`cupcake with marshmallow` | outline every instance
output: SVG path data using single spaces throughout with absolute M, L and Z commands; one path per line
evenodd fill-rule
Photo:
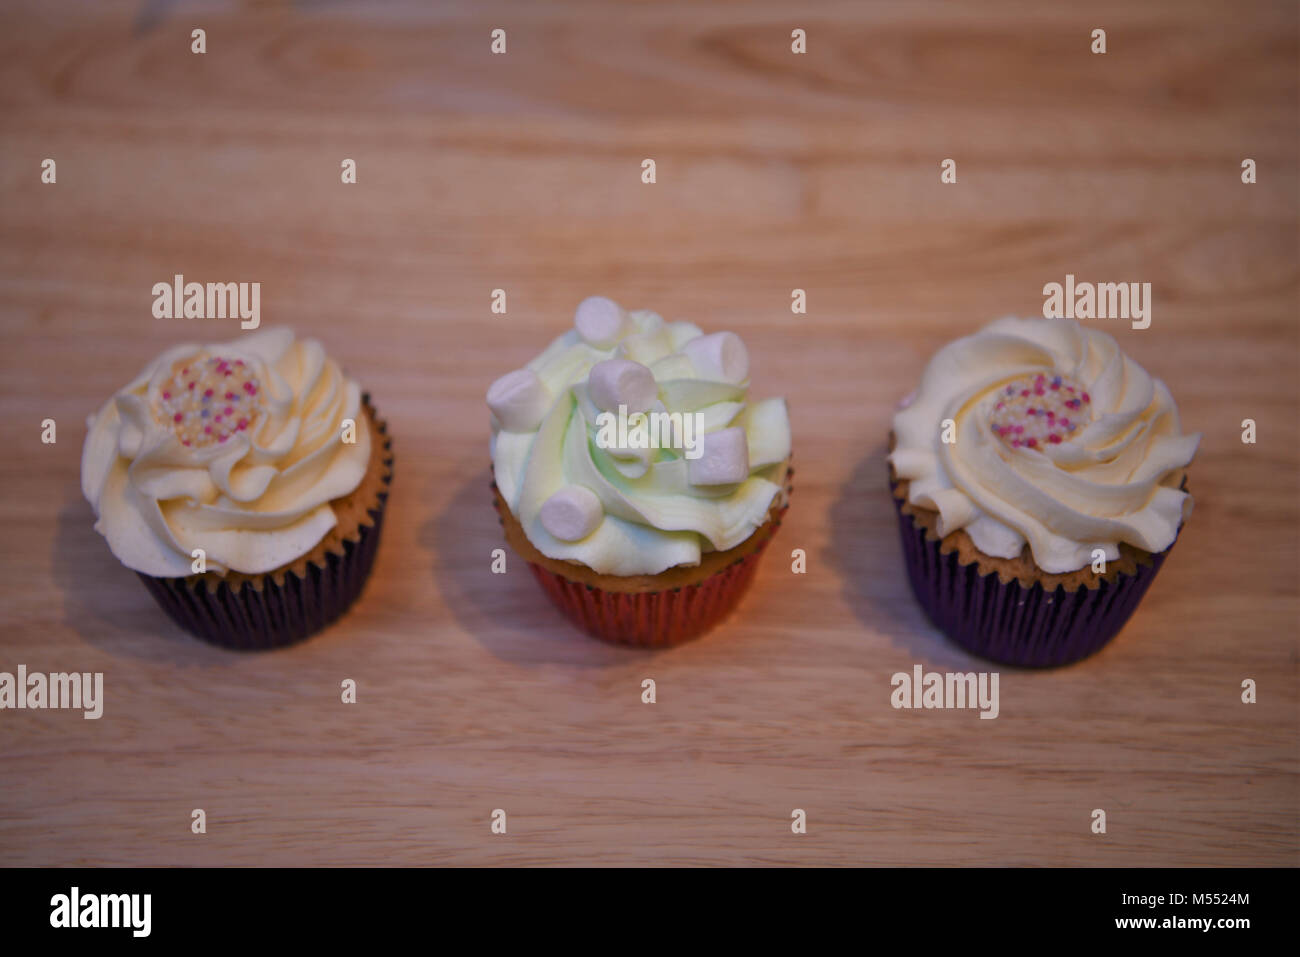
M 784 399 L 749 399 L 749 356 L 743 341 L 731 331 L 707 334 L 690 322 L 667 322 L 651 311 L 626 311 L 609 299 L 593 296 L 579 305 L 572 329 L 557 338 L 534 361 L 497 379 L 488 389 L 495 501 L 510 545 L 524 558 L 547 594 L 576 623 L 599 638 L 637 645 L 670 645 L 699 635 L 730 613 L 751 581 L 760 555 L 779 525 L 789 497 L 791 437 Z

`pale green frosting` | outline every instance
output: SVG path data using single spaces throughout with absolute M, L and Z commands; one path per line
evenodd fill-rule
M 621 328 L 608 336 L 594 336 L 595 346 L 575 328 L 558 337 L 516 377 L 531 384 L 529 412 L 515 416 L 493 407 L 491 452 L 496 484 L 532 544 L 547 557 L 578 562 L 599 573 L 625 576 L 658 573 L 672 567 L 698 565 L 704 552 L 730 549 L 748 539 L 766 520 L 771 505 L 785 496 L 783 484 L 791 449 L 790 428 L 784 399 L 748 400 L 748 375 L 735 383 L 682 351 L 703 332 L 690 322 L 667 322 L 651 311 L 624 312 L 606 299 L 598 303 L 621 318 Z M 599 447 L 599 411 L 588 392 L 588 376 L 593 366 L 608 359 L 627 359 L 647 367 L 654 376 L 655 410 L 668 413 L 703 413 L 704 448 L 709 450 L 709 435 L 730 429 L 742 429 L 748 461 L 744 479 L 726 484 L 692 484 L 692 464 L 681 449 L 661 448 L 642 453 Z M 581 528 L 593 530 L 575 540 L 561 540 L 547 530 L 542 519 L 543 504 L 563 490 L 585 504 L 592 500 L 582 489 L 591 491 L 601 506 Z

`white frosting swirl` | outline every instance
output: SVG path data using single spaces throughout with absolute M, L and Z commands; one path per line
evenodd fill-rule
M 943 536 L 964 528 L 980 551 L 997 558 L 1017 558 L 1027 542 L 1037 566 L 1049 573 L 1070 573 L 1090 564 L 1094 548 L 1104 549 L 1108 562 L 1119 558 L 1120 542 L 1155 553 L 1170 547 L 1192 502 L 1177 486 L 1179 472 L 1189 464 L 1199 444 L 1200 434 L 1183 435 L 1176 406 L 1166 386 L 1123 354 L 1112 337 L 1065 319 L 1007 319 L 993 322 L 979 332 L 945 346 L 930 361 L 913 400 L 893 418 L 895 446 L 890 458 L 897 476 L 910 481 L 908 500 L 914 505 L 939 512 L 938 533 Z M 1063 442 L 1037 447 L 1013 447 L 995 434 L 989 423 L 1007 385 L 1040 373 L 1081 383 L 1091 401 Z M 955 442 L 943 442 L 943 422 L 951 419 L 955 425 Z
M 608 299 L 592 298 L 579 307 L 576 328 L 560 336 L 536 359 L 494 383 L 487 396 L 493 413 L 491 451 L 497 487 L 533 545 L 547 557 L 580 562 L 598 573 L 625 576 L 658 573 L 674 566 L 699 564 L 703 552 L 730 549 L 748 539 L 766 520 L 771 505 L 781 494 L 792 443 L 784 399 L 748 402 L 747 357 L 740 339 L 728 333 L 709 338 L 690 322 L 666 322 L 654 312 L 622 310 Z M 634 405 L 646 397 L 644 369 L 632 368 L 634 362 L 653 373 L 652 412 L 702 413 L 705 458 L 689 459 L 683 449 L 602 448 L 598 440 L 601 408 L 624 390 Z M 589 382 L 592 367 L 607 360 L 628 360 L 604 365 Z M 736 428 L 743 430 L 744 443 L 734 442 Z
M 91 417 L 82 456 L 82 488 L 97 517 L 95 529 L 105 536 L 114 555 L 127 567 L 155 577 L 190 576 L 194 549 L 203 549 L 208 572 L 262 574 L 290 564 L 313 549 L 337 523 L 330 502 L 356 490 L 368 468 L 371 436 L 358 384 L 347 378 L 315 339 L 296 341 L 288 329 L 268 329 L 220 345 L 182 345 L 165 352 Z M 236 363 L 252 377 L 247 394 L 240 395 L 248 412 L 243 426 L 218 443 L 200 444 L 177 416 L 175 426 L 163 396 L 190 375 L 189 368 L 222 362 Z M 343 441 L 345 418 L 355 422 L 355 443 Z

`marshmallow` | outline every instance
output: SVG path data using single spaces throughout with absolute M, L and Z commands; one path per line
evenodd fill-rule
M 487 404 L 503 430 L 515 432 L 528 432 L 537 428 L 552 402 L 549 390 L 533 370 L 525 368 L 510 372 L 493 382 L 487 391 Z
M 748 445 L 745 430 L 740 427 L 733 427 L 706 434 L 702 438 L 702 454 L 696 459 L 687 459 L 688 478 L 691 485 L 706 486 L 731 484 L 744 481 L 749 475 Z
M 603 517 L 603 509 L 599 499 L 590 489 L 579 485 L 566 485 L 549 497 L 540 508 L 539 517 L 543 528 L 554 537 L 562 541 L 577 541 L 587 537 L 597 528 Z
M 658 381 L 686 380 L 695 378 L 696 372 L 693 364 L 683 353 L 674 353 L 660 359 L 652 364 L 651 369 Z
M 627 358 L 645 365 L 649 366 L 673 352 L 667 336 L 663 331 L 647 333 L 635 333 L 628 335 L 621 340 L 615 353 L 617 357 Z
M 746 347 L 740 337 L 731 332 L 720 332 L 694 338 L 686 342 L 681 349 L 691 360 L 701 378 L 735 384 L 741 383 L 748 377 L 749 359 Z
M 593 296 L 582 301 L 576 310 L 574 324 L 578 333 L 586 343 L 598 349 L 609 349 L 622 337 L 625 325 L 625 317 L 622 309 L 617 303 L 605 297 Z
M 625 359 L 609 359 L 594 364 L 589 371 L 587 386 L 590 399 L 602 411 L 618 412 L 620 405 L 625 406 L 628 413 L 643 412 L 651 407 L 658 395 L 658 386 L 650 369 L 639 363 Z
M 628 312 L 628 318 L 638 333 L 643 334 L 653 334 L 663 331 L 665 324 L 663 318 L 659 314 L 649 310 L 633 310 Z

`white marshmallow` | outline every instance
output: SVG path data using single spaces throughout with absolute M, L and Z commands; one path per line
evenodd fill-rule
M 578 541 L 590 535 L 600 523 L 604 513 L 599 499 L 588 487 L 577 485 L 569 485 L 563 487 L 544 502 L 539 513 L 541 524 L 552 536 L 562 541 Z
M 702 454 L 696 459 L 687 459 L 688 479 L 692 485 L 703 486 L 732 484 L 744 481 L 749 475 L 748 445 L 745 430 L 739 426 L 708 433 L 702 437 Z
M 686 342 L 681 349 L 691 360 L 701 378 L 735 384 L 743 382 L 748 377 L 749 361 L 747 349 L 739 336 L 731 332 L 720 332 L 694 338 Z
M 624 332 L 626 319 L 624 312 L 618 304 L 606 297 L 592 296 L 582 301 L 576 310 L 574 324 L 578 333 L 586 343 L 598 349 L 608 349 L 618 342 Z
M 627 358 L 645 365 L 649 366 L 673 352 L 667 336 L 660 331 L 649 333 L 634 333 L 626 336 L 621 340 L 615 353 L 617 357 Z
M 493 382 L 487 391 L 487 404 L 503 430 L 515 432 L 527 432 L 536 429 L 550 406 L 552 400 L 548 389 L 533 370 L 524 368 L 510 372 Z
M 659 314 L 649 310 L 632 310 L 627 313 L 629 319 L 639 334 L 651 334 L 663 331 L 665 324 L 663 318 Z
M 681 353 L 674 353 L 658 360 L 652 364 L 651 369 L 657 381 L 687 380 L 695 378 L 697 374 L 694 365 L 689 358 Z
M 620 405 L 625 406 L 628 413 L 643 412 L 651 407 L 658 395 L 658 386 L 650 369 L 639 363 L 630 360 L 617 358 L 601 361 L 592 366 L 589 372 L 587 385 L 589 398 L 602 411 L 618 412 Z

